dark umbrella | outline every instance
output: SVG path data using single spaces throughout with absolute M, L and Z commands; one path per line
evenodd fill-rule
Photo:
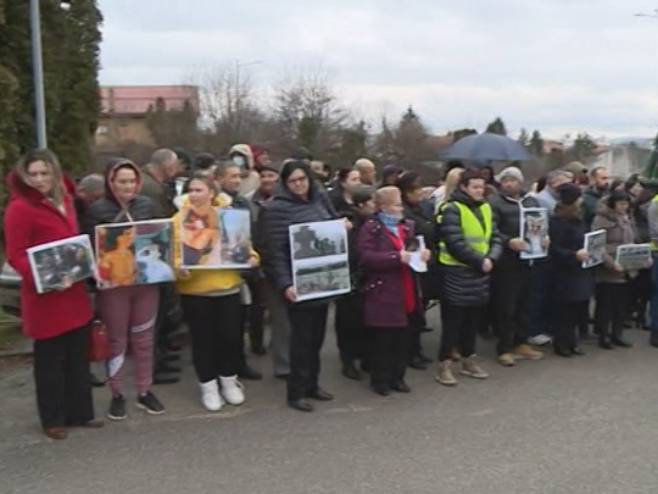
M 499 161 L 523 161 L 530 160 L 533 158 L 520 143 L 508 137 L 492 133 L 470 134 L 453 144 L 440 156 L 444 160 L 462 160 L 478 162 Z

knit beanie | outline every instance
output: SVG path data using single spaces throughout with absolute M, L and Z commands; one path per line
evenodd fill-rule
M 581 196 L 582 192 L 580 187 L 572 183 L 565 183 L 557 188 L 558 197 L 560 202 L 566 205 L 570 205 L 576 202 Z

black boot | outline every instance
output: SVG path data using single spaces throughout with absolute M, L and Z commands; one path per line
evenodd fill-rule
M 348 379 L 357 380 L 361 380 L 362 376 L 358 369 L 355 366 L 353 361 L 344 361 L 342 367 L 342 375 Z
M 649 341 L 651 346 L 658 348 L 658 331 L 653 331 L 652 329 L 650 337 L 650 341 Z
M 605 336 L 599 336 L 599 340 L 598 345 L 603 349 L 610 350 L 614 349 L 610 341 L 610 339 Z
M 625 348 L 629 348 L 632 347 L 632 343 L 628 342 L 628 341 L 623 339 L 621 336 L 617 336 L 612 338 L 611 342 L 613 345 Z

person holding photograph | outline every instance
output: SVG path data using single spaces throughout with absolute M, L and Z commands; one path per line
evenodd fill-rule
M 416 241 L 413 221 L 403 220 L 403 208 L 400 190 L 393 186 L 385 186 L 376 191 L 374 196 L 377 213 L 365 222 L 359 232 L 357 246 L 360 267 L 363 271 L 363 323 L 375 335 L 370 357 L 371 371 L 371 387 L 378 395 L 387 396 L 392 391 L 407 393 L 411 390 L 404 379 L 409 355 L 409 349 L 417 328 L 414 324 L 422 313 L 423 305 L 418 288 L 418 280 L 409 265 L 412 256 L 407 247 L 411 241 Z M 430 250 L 424 249 L 420 258 L 426 263 L 430 257 Z
M 356 248 L 356 229 L 352 228 L 348 234 L 349 259 L 352 282 L 352 291 L 336 300 L 335 330 L 342 366 L 341 372 L 344 377 L 355 380 L 359 380 L 363 377 L 356 366 L 356 360 L 364 358 L 364 330 L 362 321 L 363 303 L 362 297 L 358 290 L 359 286 L 358 280 L 359 276 Z M 354 195 L 362 186 L 359 170 L 347 168 L 340 168 L 337 174 L 337 186 L 329 192 L 329 196 L 339 217 L 343 217 L 353 223 L 359 221 L 359 212 L 358 207 L 354 200 Z
M 428 249 L 433 249 L 435 245 L 435 225 L 432 205 L 427 201 L 423 199 L 423 194 L 421 178 L 416 172 L 405 172 L 399 178 L 395 185 L 400 189 L 403 207 L 403 213 L 404 219 L 412 221 L 416 232 L 422 237 Z M 416 313 L 413 322 L 413 333 L 409 349 L 409 367 L 419 370 L 425 370 L 432 360 L 423 354 L 421 336 L 423 332 L 429 332 L 433 329 L 428 327 L 425 312 L 432 299 L 438 299 L 438 286 L 440 282 L 436 264 L 430 261 L 427 272 L 418 275 L 421 288 L 422 302 L 422 309 Z
M 6 179 L 11 196 L 4 218 L 5 246 L 8 263 L 21 275 L 21 312 L 23 333 L 34 340 L 34 375 L 39 416 L 44 433 L 52 439 L 65 439 L 68 434 L 66 426 L 101 427 L 103 422 L 95 420 L 89 375 L 88 351 L 89 347 L 89 324 L 93 316 L 92 304 L 84 281 L 72 284 L 66 281 L 57 291 L 38 294 L 26 250 L 34 246 L 79 235 L 79 230 L 73 203 L 73 184 L 64 177 L 56 156 L 48 150 L 36 150 L 26 154 Z
M 288 314 L 291 328 L 290 351 L 290 373 L 288 379 L 287 400 L 290 407 L 299 411 L 310 412 L 315 409 L 307 398 L 323 401 L 333 400 L 333 396 L 321 388 L 318 383 L 320 370 L 320 352 L 325 336 L 329 300 L 322 299 L 305 302 L 296 302 L 297 295 L 293 282 L 292 263 L 290 251 L 289 228 L 293 224 L 332 220 L 338 217 L 326 194 L 320 191 L 313 178 L 313 173 L 306 161 L 290 160 L 285 163 L 280 173 L 280 182 L 275 190 L 272 200 L 264 204 L 261 212 L 268 244 L 264 254 L 266 273 L 288 303 Z
M 617 248 L 621 245 L 634 243 L 637 235 L 634 223 L 630 215 L 630 197 L 627 192 L 617 190 L 601 203 L 591 226 L 594 231 L 602 229 L 607 232 L 606 251 L 604 255 L 604 264 L 595 268 L 595 278 L 596 282 L 595 295 L 596 300 L 595 321 L 600 347 L 606 349 L 612 349 L 613 345 L 623 347 L 629 347 L 633 345 L 622 338 L 625 320 L 629 313 L 629 309 L 632 281 L 637 275 L 637 271 L 627 271 L 615 261 Z
M 245 169 L 238 165 L 234 159 L 223 163 L 218 166 L 215 171 L 215 181 L 221 196 L 222 195 L 231 201 L 227 207 L 248 211 L 253 216 L 253 206 L 250 200 L 241 194 Z M 241 286 L 241 295 L 243 302 L 243 333 L 245 330 L 245 324 L 248 322 L 263 325 L 263 319 L 258 317 L 251 319 L 249 317 L 252 307 L 251 285 L 256 273 L 249 273 L 246 277 L 247 284 Z M 244 338 L 241 338 L 241 364 L 239 372 L 239 377 L 247 380 L 258 380 L 262 379 L 262 374 L 251 366 L 247 360 L 244 342 Z M 262 327 L 253 327 L 256 333 L 262 332 Z M 238 162 L 241 161 L 238 156 L 234 156 Z
M 584 351 L 578 345 L 576 329 L 584 312 L 588 310 L 589 300 L 593 294 L 594 282 L 592 270 L 583 268 L 581 264 L 589 258 L 589 253 L 583 248 L 586 230 L 586 226 L 581 208 L 582 192 L 580 187 L 570 182 L 557 187 L 558 202 L 549 224 L 549 235 L 551 242 L 549 250 L 552 260 L 555 284 L 555 302 L 559 308 L 559 319 L 558 328 L 553 342 L 555 353 L 560 356 L 584 355 Z
M 491 206 L 496 219 L 504 249 L 502 255 L 493 272 L 492 283 L 492 298 L 498 336 L 497 350 L 499 363 L 504 366 L 514 366 L 517 359 L 539 360 L 544 354 L 535 350 L 527 344 L 527 334 L 529 322 L 529 297 L 532 266 L 535 261 L 522 260 L 519 254 L 530 249 L 530 244 L 520 237 L 521 223 L 521 213 L 524 208 L 535 208 L 540 206 L 535 198 L 523 194 L 524 176 L 518 167 L 506 167 L 497 177 L 500 186 L 498 195 L 491 199 Z
M 154 351 L 154 332 L 159 300 L 159 285 L 146 285 L 129 285 L 100 290 L 97 297 L 97 310 L 107 329 L 111 352 L 111 357 L 107 365 L 112 398 L 107 416 L 112 420 L 122 420 L 127 417 L 123 378 L 123 372 L 129 346 L 133 357 L 137 396 L 137 407 L 153 415 L 164 413 L 165 408 L 152 392 Z M 90 208 L 86 224 L 86 231 L 94 238 L 96 225 L 121 223 L 153 219 L 158 213 L 152 200 L 140 194 L 141 184 L 141 173 L 137 166 L 128 159 L 118 158 L 108 164 L 105 175 L 105 197 L 93 203 Z M 127 235 L 133 228 L 122 229 L 119 236 L 120 248 L 133 254 L 129 248 L 134 234 Z
M 178 270 L 177 288 L 180 295 L 184 318 L 187 323 L 192 340 L 192 357 L 200 388 L 202 405 L 209 411 L 219 411 L 225 402 L 236 406 L 242 404 L 245 399 L 243 387 L 237 376 L 241 366 L 242 310 L 239 291 L 243 281 L 240 271 L 228 269 L 187 269 L 183 262 L 183 250 L 185 246 L 182 240 L 188 210 L 204 211 L 217 217 L 217 208 L 228 207 L 231 203 L 220 198 L 214 180 L 205 174 L 194 174 L 186 186 L 188 204 L 183 204 L 181 211 L 174 216 L 174 236 L 175 264 Z M 255 267 L 260 262 L 257 253 L 252 249 L 248 264 Z
M 451 359 L 453 350 L 457 349 L 462 357 L 462 374 L 477 379 L 486 379 L 489 375 L 477 365 L 474 359 L 476 347 L 476 334 L 489 301 L 491 272 L 502 253 L 502 244 L 491 206 L 485 200 L 486 183 L 479 170 L 470 169 L 463 172 L 459 185 L 447 202 L 442 205 L 437 216 L 439 240 L 438 259 L 442 273 L 441 299 L 442 305 L 442 329 L 438 371 L 435 379 L 441 384 L 454 387 L 457 383 L 451 369 Z

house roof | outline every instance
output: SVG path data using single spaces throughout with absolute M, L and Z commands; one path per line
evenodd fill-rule
M 197 114 L 199 110 L 199 95 L 198 86 L 186 85 L 170 86 L 104 86 L 100 87 L 101 103 L 101 112 L 105 115 L 123 115 L 136 116 L 145 115 L 151 107 L 155 108 L 157 100 L 161 100 L 167 110 L 181 110 L 187 100 Z

